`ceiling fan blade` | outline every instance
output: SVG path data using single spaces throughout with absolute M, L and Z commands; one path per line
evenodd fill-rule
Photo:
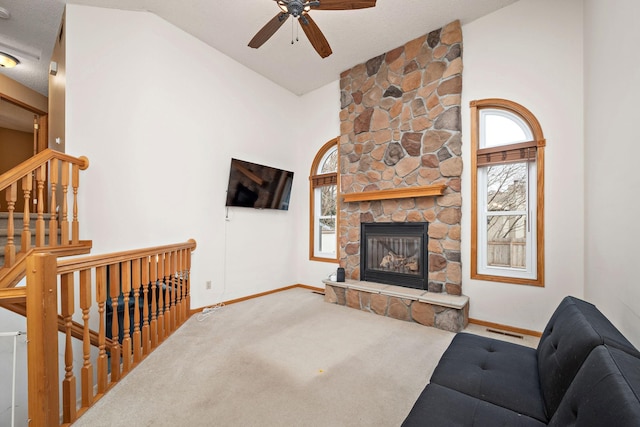
M 313 10 L 347 10 L 368 8 L 375 7 L 376 3 L 376 0 L 319 0 L 320 4 L 319 6 L 313 8 Z
M 314 48 L 321 57 L 325 58 L 332 54 L 332 51 L 328 42 L 323 34 L 317 25 L 308 14 L 304 13 L 299 20 L 300 24 L 304 32 Z
M 278 13 L 275 17 L 270 20 L 251 40 L 247 46 L 254 48 L 258 48 L 266 42 L 284 23 L 288 19 L 289 15 L 285 13 Z

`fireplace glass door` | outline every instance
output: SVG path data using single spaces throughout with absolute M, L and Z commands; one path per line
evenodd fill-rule
M 361 280 L 397 285 L 420 289 L 427 289 L 427 236 L 428 223 L 362 223 L 361 228 Z

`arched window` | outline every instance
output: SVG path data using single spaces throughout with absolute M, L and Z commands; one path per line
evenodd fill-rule
M 310 252 L 309 256 L 311 260 L 337 262 L 337 217 L 338 207 L 337 203 L 338 185 L 338 147 L 336 138 L 328 142 L 319 150 L 312 164 L 310 176 Z
M 545 140 L 539 123 L 530 111 L 515 102 L 501 99 L 487 99 L 471 102 L 472 124 L 472 218 L 471 277 L 475 279 L 521 284 L 544 286 L 544 154 Z

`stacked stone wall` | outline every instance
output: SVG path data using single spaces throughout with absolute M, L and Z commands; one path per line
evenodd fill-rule
M 429 291 L 458 295 L 462 294 L 460 257 L 461 181 L 462 165 L 461 152 L 462 31 L 458 20 L 346 71 L 341 74 L 340 192 L 351 193 L 436 184 L 446 184 L 445 194 L 441 196 L 345 203 L 341 204 L 339 233 L 340 245 L 340 263 L 349 279 L 359 280 L 360 254 L 360 223 L 365 222 L 429 222 L 428 260 L 429 264 Z

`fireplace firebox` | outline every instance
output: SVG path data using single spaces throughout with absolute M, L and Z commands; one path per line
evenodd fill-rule
M 428 222 L 412 222 L 410 223 L 361 223 L 361 243 L 360 274 L 361 280 L 395 285 L 426 290 L 428 286 Z

